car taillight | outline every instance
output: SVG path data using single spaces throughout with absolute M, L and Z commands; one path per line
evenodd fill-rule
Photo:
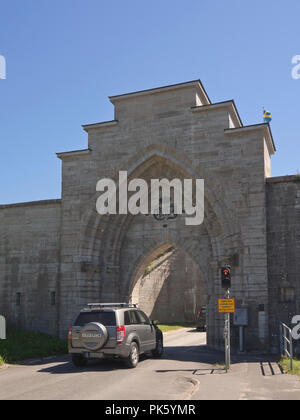
M 68 337 L 68 344 L 71 345 L 72 335 L 72 327 L 69 328 Z
M 119 326 L 121 327 L 116 327 L 116 338 L 117 344 L 122 344 L 123 340 L 124 342 L 125 336 L 125 326 Z

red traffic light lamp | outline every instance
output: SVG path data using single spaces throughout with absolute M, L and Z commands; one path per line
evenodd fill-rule
M 221 279 L 222 287 L 227 290 L 231 288 L 231 268 L 230 266 L 226 266 L 221 268 Z

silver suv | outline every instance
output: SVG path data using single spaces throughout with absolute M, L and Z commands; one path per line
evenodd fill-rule
M 85 366 L 89 359 L 119 358 L 123 359 L 128 367 L 135 368 L 139 361 L 139 356 L 144 353 L 150 353 L 155 357 L 161 357 L 163 353 L 163 335 L 155 323 L 149 319 L 145 313 L 138 309 L 137 305 L 122 303 L 111 304 L 91 303 L 81 310 L 73 326 L 69 329 L 68 340 L 68 350 L 72 357 L 73 364 L 77 367 Z

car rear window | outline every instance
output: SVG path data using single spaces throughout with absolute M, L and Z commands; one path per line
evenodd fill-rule
M 91 322 L 98 322 L 106 326 L 116 326 L 116 319 L 115 312 L 94 311 L 92 312 L 84 312 L 80 313 L 75 322 L 75 326 L 83 326 Z

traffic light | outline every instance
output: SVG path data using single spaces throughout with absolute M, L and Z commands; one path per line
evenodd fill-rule
M 231 268 L 230 266 L 226 266 L 221 268 L 221 277 L 222 287 L 227 290 L 231 288 Z

